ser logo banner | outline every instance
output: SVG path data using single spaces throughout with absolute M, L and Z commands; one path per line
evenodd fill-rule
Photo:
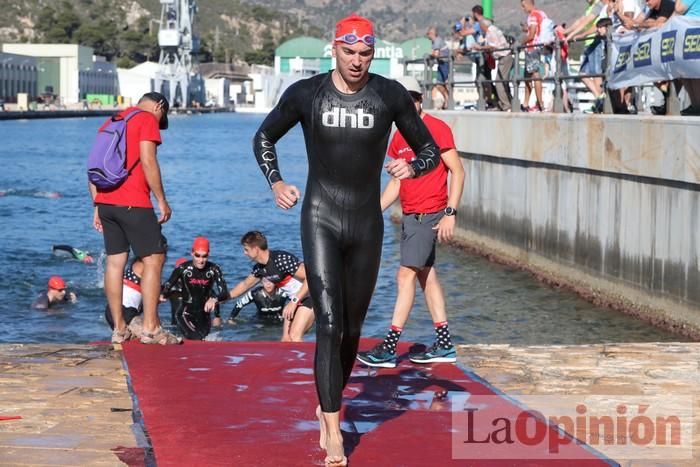
M 627 67 L 631 54 L 631 44 L 626 46 L 620 46 L 613 72 L 616 74 L 625 71 Z
M 662 34 L 661 45 L 661 62 L 664 63 L 671 62 L 675 61 L 675 47 L 677 30 L 672 31 L 667 31 Z
M 685 38 L 683 45 L 683 60 L 689 60 L 700 59 L 700 28 L 690 28 L 686 30 Z
M 651 51 L 652 37 L 647 40 L 639 43 L 636 50 L 634 54 L 633 63 L 634 68 L 637 68 L 651 65 L 652 61 Z

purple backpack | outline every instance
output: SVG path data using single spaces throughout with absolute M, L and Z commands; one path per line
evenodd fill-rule
M 106 126 L 99 131 L 88 158 L 87 171 L 89 181 L 97 188 L 101 190 L 113 190 L 123 183 L 140 160 L 139 158 L 128 170 L 126 164 L 127 160 L 126 153 L 126 139 L 127 122 L 134 116 L 143 111 L 136 109 L 125 116 L 113 115 Z

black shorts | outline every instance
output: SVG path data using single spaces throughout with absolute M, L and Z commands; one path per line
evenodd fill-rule
M 145 208 L 129 207 L 99 204 L 98 211 L 103 230 L 106 255 L 113 255 L 128 252 L 130 247 L 136 257 L 144 257 L 153 254 L 165 253 L 167 242 L 161 231 L 161 227 L 152 208 Z

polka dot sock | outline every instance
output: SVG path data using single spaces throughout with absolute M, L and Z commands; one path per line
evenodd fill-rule
M 440 322 L 434 324 L 435 331 L 436 335 L 436 340 L 435 342 L 437 346 L 447 349 L 452 347 L 453 345 L 451 341 L 450 335 L 448 327 L 448 321 Z
M 392 353 L 396 353 L 396 346 L 400 338 L 402 332 L 402 328 L 392 325 L 385 339 L 384 340 L 383 344 L 388 351 Z

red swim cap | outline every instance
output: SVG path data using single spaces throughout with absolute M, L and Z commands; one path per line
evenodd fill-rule
M 48 287 L 52 289 L 58 290 L 67 288 L 66 287 L 66 285 L 63 279 L 59 276 L 51 276 L 48 282 Z
M 336 23 L 334 44 L 341 42 L 347 42 L 338 38 L 340 38 L 348 34 L 353 34 L 359 37 L 363 37 L 367 35 L 374 36 L 374 30 L 373 23 L 368 19 L 354 13 L 340 20 Z
M 204 251 L 209 252 L 210 246 L 209 241 L 206 237 L 200 236 L 194 239 L 192 246 L 192 251 Z

